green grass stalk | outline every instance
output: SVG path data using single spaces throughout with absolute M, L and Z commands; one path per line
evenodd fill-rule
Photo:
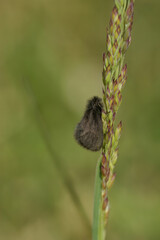
M 104 109 L 102 114 L 103 128 L 103 132 L 104 136 L 101 156 L 97 163 L 95 185 L 94 208 L 93 219 L 93 223 L 92 240 L 104 240 L 106 235 L 106 226 L 108 221 L 109 209 L 108 191 L 109 191 L 113 184 L 116 176 L 114 172 L 115 165 L 117 161 L 119 140 L 121 135 L 122 128 L 122 124 L 121 120 L 117 126 L 114 125 L 116 115 L 122 100 L 122 89 L 125 84 L 127 77 L 127 64 L 124 65 L 124 60 L 125 54 L 131 42 L 131 33 L 133 22 L 134 4 L 134 0 L 115 0 L 115 5 L 112 11 L 109 26 L 107 29 L 106 51 L 103 55 L 103 72 L 102 76 L 103 82 L 103 97 Z

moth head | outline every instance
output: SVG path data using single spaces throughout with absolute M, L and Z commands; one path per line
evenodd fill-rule
M 101 115 L 103 107 L 102 100 L 102 99 L 96 96 L 93 97 L 93 98 L 88 101 L 87 109 L 88 111 L 92 111 L 98 113 L 100 113 Z

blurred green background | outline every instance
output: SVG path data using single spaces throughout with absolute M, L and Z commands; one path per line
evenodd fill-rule
M 81 117 L 87 100 L 94 95 L 101 95 L 102 54 L 105 50 L 106 28 L 113 5 L 113 0 L 94 1 L 90 0 L 53 0 L 20 0 L 1 0 L 0 15 L 0 132 L 0 239 L 5 240 L 89 240 L 88 230 L 74 204 L 73 200 L 64 184 L 63 179 L 55 164 L 55 159 L 51 157 L 39 127 L 34 101 L 27 90 L 26 82 L 30 82 L 46 125 L 52 146 L 62 165 L 69 175 L 90 220 L 92 221 L 94 178 L 96 164 L 99 154 L 90 152 L 77 145 L 73 138 L 74 128 Z M 132 43 L 126 55 L 126 61 L 128 65 L 128 80 L 123 92 L 123 100 L 118 115 L 118 120 L 123 120 L 123 132 L 120 142 L 119 156 L 116 169 L 117 175 L 115 183 L 109 195 L 111 208 L 107 235 L 110 240 L 130 239 L 143 240 L 160 240 L 160 126 L 160 79 L 159 75 L 160 55 L 160 2 L 156 0 L 136 0 L 134 24 L 132 35 Z

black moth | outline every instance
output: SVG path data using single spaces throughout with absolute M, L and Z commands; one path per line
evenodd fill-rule
M 94 96 L 93 98 L 89 100 L 83 117 L 81 121 L 77 124 L 74 135 L 77 142 L 82 146 L 92 151 L 96 151 L 100 150 L 103 144 L 103 133 L 102 114 L 102 108 L 103 110 L 102 100 L 101 98 Z

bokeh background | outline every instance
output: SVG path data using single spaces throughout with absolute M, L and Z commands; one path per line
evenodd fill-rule
M 90 240 L 89 231 L 84 220 L 77 209 L 65 183 L 62 168 L 68 174 L 91 223 L 92 221 L 93 197 L 95 168 L 99 153 L 89 152 L 77 145 L 73 138 L 73 134 L 76 123 L 80 120 L 87 100 L 94 95 L 101 95 L 102 54 L 105 50 L 106 28 L 113 5 L 113 0 L 94 1 L 90 0 L 53 0 L 7 0 L 0 0 L 0 11 L 0 240 Z M 128 67 L 128 80 L 123 92 L 123 100 L 118 115 L 118 120 L 123 120 L 123 132 L 120 142 L 119 156 L 116 168 L 117 175 L 115 183 L 109 195 L 111 208 L 107 234 L 108 239 L 115 240 L 125 239 L 148 240 L 160 240 L 160 234 L 160 102 L 160 79 L 159 75 L 160 55 L 160 0 L 137 0 L 135 8 L 135 15 L 131 47 L 127 50 L 126 60 Z M 44 129 L 53 152 L 51 156 L 44 134 Z M 34 92 L 27 91 L 31 88 Z

